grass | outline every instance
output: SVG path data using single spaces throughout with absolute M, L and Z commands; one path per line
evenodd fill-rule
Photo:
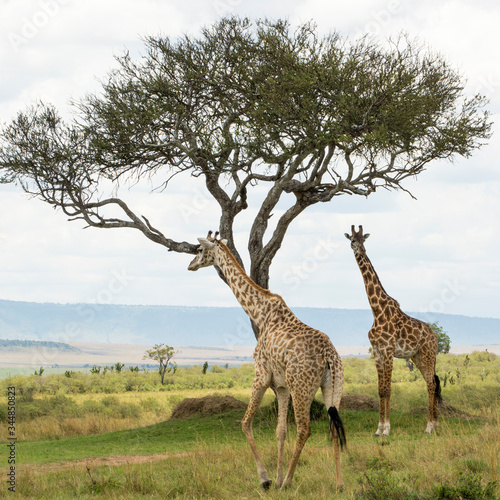
M 346 489 L 342 492 L 336 492 L 333 449 L 328 439 L 328 423 L 326 417 L 312 424 L 312 435 L 304 449 L 291 487 L 285 493 L 272 489 L 265 493 L 260 490 L 254 460 L 239 423 L 244 411 L 234 411 L 223 415 L 174 421 L 167 420 L 174 406 L 186 397 L 200 397 L 212 394 L 231 395 L 247 403 L 249 397 L 248 366 L 236 374 L 231 387 L 217 388 L 221 380 L 227 381 L 231 374 L 208 374 L 202 383 L 211 388 L 182 389 L 172 383 L 169 390 L 106 392 L 73 393 L 65 376 L 15 378 L 28 389 L 19 398 L 17 407 L 21 417 L 16 424 L 17 434 L 16 493 L 8 492 L 6 481 L 0 488 L 0 497 L 73 499 L 78 498 L 262 498 L 417 499 L 421 500 L 470 498 L 491 500 L 500 498 L 500 415 L 499 357 L 471 355 L 468 362 L 464 356 L 441 357 L 441 369 L 456 376 L 443 390 L 446 402 L 476 417 L 468 420 L 441 416 L 438 431 L 432 436 L 424 435 L 426 392 L 422 380 L 400 363 L 395 363 L 390 438 L 373 438 L 378 419 L 377 412 L 340 411 L 347 431 L 348 450 L 342 454 L 342 468 Z M 346 384 L 345 393 L 378 396 L 373 360 L 345 360 Z M 276 473 L 275 419 L 262 410 L 254 426 L 257 445 L 271 477 Z M 286 446 L 286 459 L 290 458 L 295 442 L 295 426 L 290 423 Z M 115 373 L 112 378 L 98 380 L 99 387 L 127 386 Z M 181 373 L 179 383 L 190 383 L 194 371 Z M 78 376 L 75 386 L 90 387 L 88 379 Z M 6 456 L 0 456 L 1 473 L 6 475 Z M 0 431 L 6 436 L 6 417 L 2 415 Z M 268 390 L 264 404 L 270 404 L 274 398 Z
M 56 498 L 161 498 L 258 498 L 263 496 L 258 483 L 253 457 L 237 422 L 243 414 L 238 411 L 219 416 L 172 421 L 137 429 L 50 442 L 19 443 L 18 490 L 15 496 L 23 498 L 54 498 L 54 485 L 58 485 Z M 335 497 L 341 499 L 368 498 L 413 498 L 439 498 L 437 491 L 452 493 L 460 486 L 484 493 L 484 498 L 498 498 L 498 489 L 493 484 L 499 477 L 498 422 L 470 421 L 443 418 L 436 435 L 424 436 L 425 418 L 396 412 L 392 418 L 393 435 L 383 441 L 372 436 L 372 428 L 378 416 L 373 412 L 344 411 L 342 415 L 348 432 L 348 451 L 342 454 L 342 466 L 346 489 Z M 327 437 L 327 422 L 325 418 L 313 424 L 312 435 L 303 451 L 292 487 L 285 492 L 271 490 L 265 494 L 266 498 L 332 498 L 336 490 L 332 447 Z M 275 424 L 261 414 L 254 429 L 258 445 L 271 477 L 276 472 Z M 90 458 L 114 454 L 129 455 L 132 463 L 118 465 L 95 465 Z M 166 454 L 162 459 L 140 464 L 133 463 L 134 454 Z M 290 424 L 286 447 L 287 458 L 291 455 L 295 441 L 295 428 Z M 70 464 L 80 459 L 88 459 L 88 466 Z
M 35 463 L 39 464 L 114 455 L 130 455 L 164 453 L 177 453 L 194 450 L 199 444 L 200 440 L 216 448 L 221 447 L 228 440 L 244 443 L 245 439 L 237 420 L 241 420 L 243 412 L 236 413 L 230 412 L 219 417 L 207 418 L 194 418 L 183 420 L 168 421 L 149 426 L 95 435 L 73 437 L 58 441 L 37 441 L 18 444 L 19 454 L 19 463 Z

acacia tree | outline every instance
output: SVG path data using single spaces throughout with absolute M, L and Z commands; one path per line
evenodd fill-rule
M 151 359 L 157 361 L 159 364 L 159 372 L 161 379 L 162 386 L 164 383 L 164 378 L 166 373 L 172 371 L 175 373 L 177 366 L 175 362 L 171 363 L 171 361 L 175 354 L 174 348 L 165 344 L 156 344 L 150 349 L 146 350 L 145 354 L 142 359 Z
M 438 343 L 437 353 L 449 353 L 451 344 L 451 340 L 441 325 L 439 325 L 439 322 L 433 322 L 428 324 L 432 330 L 436 335 Z
M 484 96 L 465 97 L 465 80 L 441 57 L 402 36 L 384 47 L 364 38 L 350 43 L 334 33 L 320 38 L 313 24 L 304 24 L 293 30 L 287 21 L 255 21 L 229 17 L 202 31 L 198 38 L 188 36 L 175 40 L 165 37 L 145 38 L 146 54 L 137 61 L 126 54 L 118 58 L 119 68 L 111 72 L 99 93 L 75 101 L 75 119 L 66 124 L 51 104 L 39 103 L 22 113 L 1 131 L 0 168 L 2 182 L 19 182 L 24 190 L 61 209 L 72 220 L 83 219 L 88 226 L 103 228 L 129 227 L 140 230 L 147 238 L 177 252 L 196 253 L 197 244 L 172 240 L 153 225 L 154 215 L 142 216 L 129 207 L 116 188 L 127 181 L 149 178 L 154 187 L 168 192 L 168 183 L 175 175 L 203 178 L 206 188 L 220 208 L 219 230 L 241 265 L 242 261 L 233 239 L 233 227 L 236 217 L 248 207 L 248 191 L 258 184 L 267 190 L 248 233 L 249 275 L 260 286 L 268 288 L 270 266 L 292 221 L 309 207 L 344 194 L 368 196 L 380 188 L 405 190 L 404 179 L 418 175 L 434 160 L 468 156 L 490 136 L 490 124 Z M 114 194 L 107 196 L 101 186 L 112 184 Z M 271 227 L 268 222 L 273 213 L 280 214 Z

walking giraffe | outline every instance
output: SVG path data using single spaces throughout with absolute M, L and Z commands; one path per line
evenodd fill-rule
M 361 225 L 357 233 L 352 225 L 351 229 L 351 235 L 345 233 L 346 238 L 350 240 L 354 255 L 363 277 L 368 298 L 374 317 L 374 323 L 368 334 L 371 343 L 377 370 L 380 402 L 379 407 L 379 424 L 375 436 L 388 436 L 390 431 L 390 407 L 391 381 L 394 357 L 406 359 L 410 358 L 421 372 L 427 385 L 429 400 L 429 417 L 425 433 L 432 433 L 437 426 L 438 412 L 438 402 L 440 398 L 440 382 L 438 377 L 435 373 L 435 368 L 437 349 L 437 337 L 431 329 L 428 324 L 407 315 L 401 310 L 398 302 L 386 293 L 374 268 L 366 253 L 364 242 L 370 235 L 364 233 Z
M 267 389 L 271 387 L 275 392 L 278 403 L 278 421 L 276 433 L 278 444 L 278 455 L 276 487 L 290 486 L 300 454 L 311 432 L 309 411 L 316 392 L 320 386 L 330 421 L 330 433 L 333 440 L 337 487 L 341 488 L 343 484 L 340 466 L 339 443 L 342 448 L 345 443 L 345 433 L 338 411 L 342 394 L 344 378 L 341 360 L 327 335 L 304 324 L 294 315 L 280 296 L 262 288 L 250 279 L 227 248 L 225 240 L 217 240 L 217 232 L 214 239 L 209 231 L 207 238 L 197 238 L 200 244 L 197 255 L 187 268 L 193 272 L 200 268 L 215 265 L 220 269 L 236 298 L 257 327 L 259 332 L 254 355 L 255 372 L 250 401 L 242 422 L 242 427 L 254 455 L 261 486 L 267 490 L 271 483 L 256 447 L 252 429 L 253 418 Z M 286 476 L 283 481 L 284 447 L 287 430 L 287 409 L 291 394 L 297 428 L 297 440 Z

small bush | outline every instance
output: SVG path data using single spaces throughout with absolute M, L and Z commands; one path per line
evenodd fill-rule
M 362 489 L 360 494 L 355 498 L 370 500 L 387 500 L 418 499 L 419 497 L 405 486 L 400 484 L 396 478 L 392 473 L 392 466 L 385 460 L 376 457 L 369 460 L 368 464 L 369 470 L 367 470 L 359 480 Z
M 497 484 L 496 481 L 485 483 L 481 474 L 470 471 L 459 471 L 458 480 L 450 484 L 445 484 L 440 486 L 435 489 L 435 493 L 439 499 L 462 500 L 497 500 L 496 489 Z

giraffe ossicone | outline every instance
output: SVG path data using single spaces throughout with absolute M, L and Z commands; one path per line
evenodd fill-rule
M 267 490 L 271 483 L 263 462 L 257 450 L 251 423 L 266 391 L 269 387 L 275 392 L 278 403 L 278 422 L 276 432 L 278 443 L 278 454 L 276 487 L 290 486 L 302 450 L 311 433 L 309 411 L 317 389 L 321 388 L 330 421 L 330 433 L 333 440 L 334 456 L 338 489 L 343 487 L 339 450 L 346 444 L 344 427 L 338 412 L 343 389 L 344 379 L 341 359 L 327 335 L 304 324 L 294 315 L 280 296 L 260 287 L 247 275 L 226 246 L 225 240 L 219 240 L 209 232 L 207 238 L 199 238 L 198 252 L 187 269 L 194 271 L 214 264 L 220 269 L 236 298 L 258 329 L 257 344 L 254 353 L 255 375 L 249 404 L 242 422 L 242 427 L 254 455 L 261 486 Z M 297 428 L 297 439 L 287 472 L 284 477 L 284 449 L 287 430 L 287 412 L 290 395 L 293 403 Z
M 351 228 L 351 234 L 345 233 L 346 238 L 350 240 L 352 249 L 363 278 L 368 298 L 374 318 L 374 322 L 368 334 L 377 368 L 380 403 L 379 404 L 379 423 L 375 436 L 388 436 L 390 431 L 390 408 L 391 382 L 394 357 L 400 358 L 411 359 L 422 374 L 427 385 L 429 401 L 429 416 L 425 433 L 431 433 L 437 428 L 438 414 L 438 403 L 441 398 L 440 381 L 435 372 L 437 349 L 437 337 L 427 323 L 409 316 L 402 311 L 398 302 L 387 294 L 365 250 L 364 242 L 370 234 L 363 234 L 363 229 L 361 225 L 356 233 L 354 224 Z

